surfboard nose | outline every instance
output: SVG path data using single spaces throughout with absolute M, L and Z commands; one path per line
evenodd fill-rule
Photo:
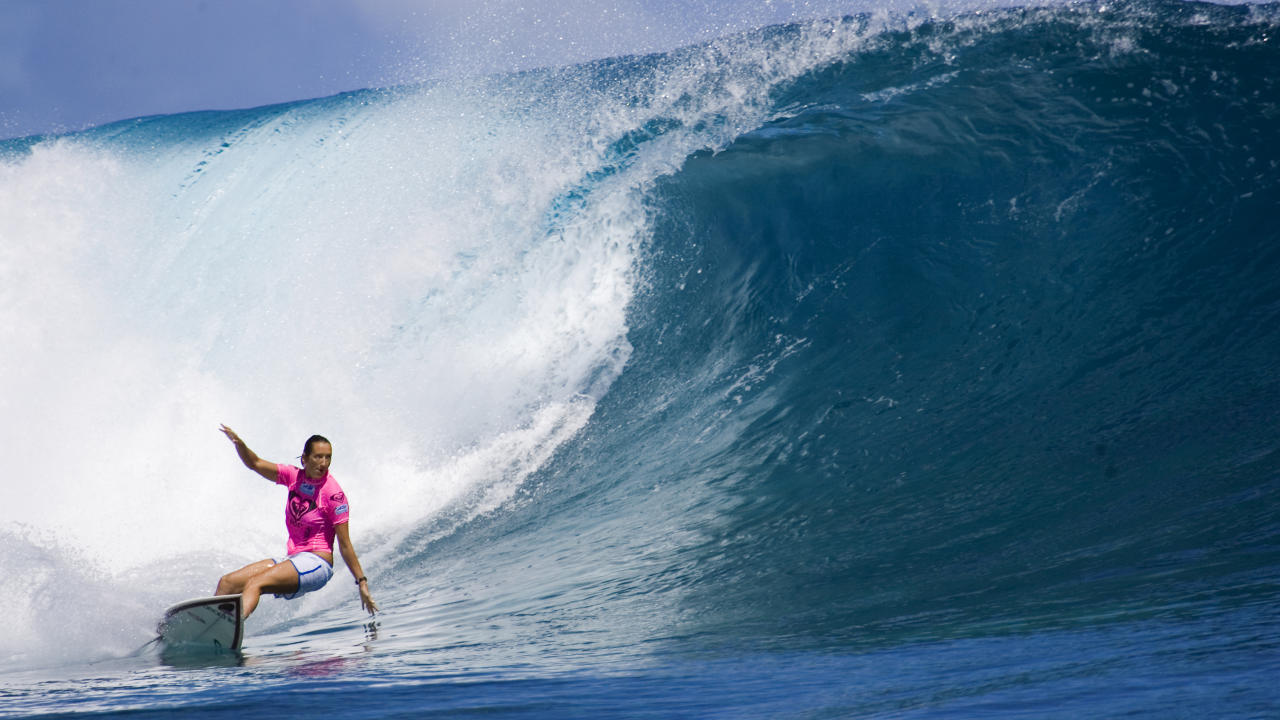
M 191 600 L 172 606 L 166 611 L 158 629 L 159 640 L 165 648 L 190 654 L 203 651 L 220 652 L 227 649 L 236 651 L 240 648 L 243 632 L 243 622 L 241 616 L 241 600 L 239 595 L 225 595 Z

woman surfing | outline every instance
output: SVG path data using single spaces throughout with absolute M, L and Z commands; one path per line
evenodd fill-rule
M 270 481 L 285 486 L 289 492 L 285 514 L 285 524 L 288 531 L 287 558 L 281 561 L 269 558 L 255 562 L 221 577 L 216 588 L 216 595 L 241 594 L 242 618 L 247 618 L 256 609 L 262 592 L 269 592 L 285 599 L 293 599 L 323 587 L 333 575 L 333 542 L 336 537 L 341 554 L 358 587 L 362 606 L 371 614 L 377 611 L 359 560 L 349 536 L 349 505 L 341 488 L 329 471 L 332 458 L 332 444 L 323 437 L 315 434 L 305 442 L 301 468 L 264 460 L 251 450 L 231 428 L 221 424 L 220 429 L 233 443 L 244 465 Z

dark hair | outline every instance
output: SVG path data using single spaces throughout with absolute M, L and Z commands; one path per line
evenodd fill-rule
M 311 453 L 314 444 L 318 442 L 332 445 L 332 443 L 326 438 L 320 435 L 313 435 L 305 441 L 303 457 L 308 457 Z

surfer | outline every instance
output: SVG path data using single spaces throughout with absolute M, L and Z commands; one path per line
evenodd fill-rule
M 333 541 L 336 536 L 341 554 L 358 587 L 362 607 L 372 614 L 377 611 L 356 552 L 349 537 L 349 505 L 342 490 L 329 471 L 332 455 L 332 444 L 323 437 L 315 434 L 305 442 L 301 468 L 262 460 L 230 427 L 223 425 L 219 428 L 231 441 L 245 466 L 275 483 L 286 486 L 289 492 L 284 521 L 288 530 L 287 561 L 264 559 L 222 576 L 216 590 L 216 595 L 241 594 L 243 619 L 256 609 L 262 592 L 269 592 L 285 599 L 292 599 L 324 587 L 332 576 Z

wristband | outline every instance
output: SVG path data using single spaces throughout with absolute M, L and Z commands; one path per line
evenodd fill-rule
M 367 577 L 363 576 L 362 576 L 356 580 L 355 583 L 358 587 L 361 583 L 367 583 Z

